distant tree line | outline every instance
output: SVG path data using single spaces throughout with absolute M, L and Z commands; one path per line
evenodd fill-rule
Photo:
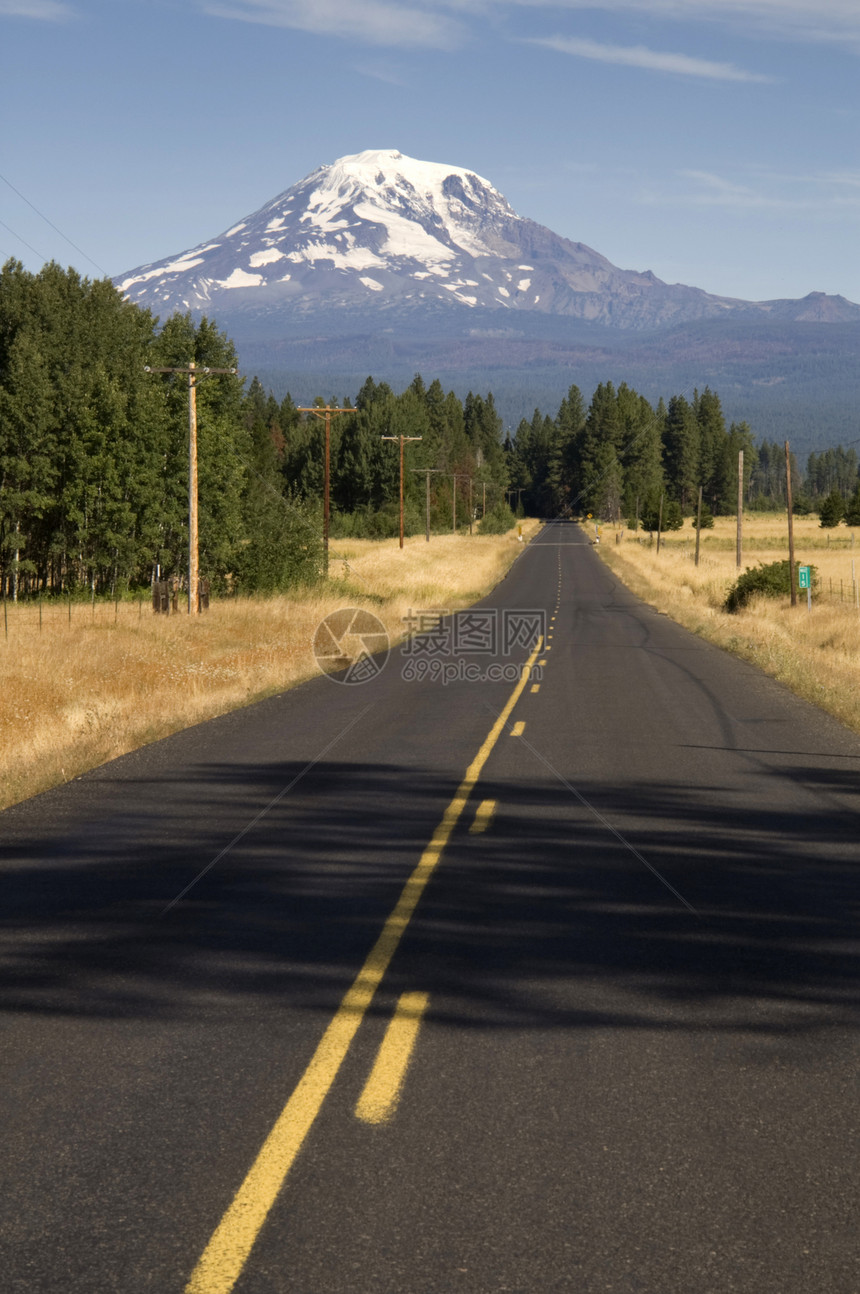
M 92 282 L 50 263 L 34 276 L 13 260 L 0 270 L 0 569 L 5 593 L 118 593 L 148 584 L 157 571 L 167 577 L 187 570 L 188 516 L 188 377 L 147 373 L 145 367 L 234 367 L 237 361 L 233 345 L 211 322 L 173 315 L 160 330 L 151 314 L 127 302 L 108 280 Z M 284 501 L 272 504 L 265 475 L 272 465 L 269 445 L 258 440 L 245 415 L 241 382 L 232 376 L 211 376 L 198 382 L 200 569 L 222 584 L 228 577 L 249 590 L 318 575 L 320 560 L 318 527 L 298 500 L 288 508 L 279 476 L 273 486 Z
M 237 362 L 234 345 L 211 321 L 173 314 L 161 327 L 151 313 L 127 302 L 108 280 L 91 281 L 50 262 L 35 276 L 11 260 L 0 269 L 0 587 L 9 598 L 34 594 L 120 594 L 187 571 L 188 519 L 188 375 L 145 371 L 171 367 L 232 368 Z M 245 392 L 237 377 L 210 375 L 197 382 L 200 569 L 217 587 L 261 593 L 319 578 L 323 568 L 321 525 L 324 462 L 322 422 L 299 411 L 289 395 L 279 404 L 254 379 Z M 505 508 L 506 463 L 500 418 L 491 396 L 469 395 L 464 402 L 417 377 L 402 395 L 368 378 L 348 412 L 332 420 L 331 461 L 332 534 L 395 534 L 399 524 L 399 447 L 382 436 L 421 436 L 409 449 L 405 487 L 407 528 L 424 527 L 427 478 L 416 469 L 431 467 L 431 525 L 464 525 L 486 512 L 485 526 Z
M 124 299 L 108 280 L 91 281 L 51 263 L 34 276 L 13 260 L 0 269 L 0 584 L 5 595 L 99 593 L 117 595 L 187 571 L 187 469 L 188 389 L 186 376 L 145 371 L 168 367 L 229 368 L 237 365 L 234 345 L 210 320 L 173 315 L 164 324 Z M 744 498 L 751 509 L 785 507 L 784 447 L 765 441 L 756 449 L 747 423 L 725 424 L 718 396 L 709 389 L 651 404 L 625 384 L 600 383 L 589 401 L 572 385 L 553 418 L 539 411 L 507 435 L 491 393 L 460 398 L 418 375 L 400 395 L 369 376 L 354 400 L 327 400 L 344 412 L 331 419 L 331 536 L 387 536 L 398 530 L 399 446 L 383 437 L 421 437 L 407 447 L 404 494 L 407 532 L 423 531 L 429 486 L 430 524 L 435 531 L 477 523 L 490 530 L 509 527 L 515 512 L 546 516 L 591 513 L 605 519 L 655 527 L 662 502 L 663 527 L 676 526 L 693 513 L 702 486 L 706 517 L 735 511 L 738 451 L 744 449 Z M 261 593 L 316 579 L 322 570 L 321 520 L 324 465 L 323 421 L 299 410 L 289 394 L 279 402 L 255 379 L 245 388 L 236 377 L 210 375 L 198 383 L 200 538 L 201 572 L 222 588 Z M 795 507 L 822 513 L 822 524 L 860 523 L 857 454 L 841 447 L 810 455 L 805 476 L 792 464 Z
M 331 418 L 330 487 L 333 536 L 382 537 L 396 533 L 399 526 L 399 446 L 383 437 L 420 437 L 407 447 L 404 477 L 404 517 L 408 534 L 425 528 L 429 468 L 430 528 L 437 530 L 468 524 L 471 515 L 474 521 L 506 505 L 507 462 L 502 440 L 503 422 L 489 393 L 486 398 L 469 393 L 463 403 L 454 393 L 445 393 L 438 379 L 427 386 L 418 374 L 406 390 L 397 396 L 388 384 L 367 378 L 354 402 L 329 398 L 328 405 L 347 411 Z M 271 470 L 279 475 L 284 486 L 309 506 L 319 507 L 324 483 L 324 440 L 322 419 L 300 414 L 290 394 L 279 404 L 254 378 L 243 403 L 244 417 L 257 443 L 270 445 Z M 318 396 L 313 403 L 322 407 L 326 402 Z
M 732 511 L 736 508 L 738 450 L 744 449 L 745 489 L 755 462 L 752 433 L 746 422 L 726 427 L 718 396 L 708 388 L 691 398 L 678 394 L 654 406 L 625 384 L 600 383 L 587 407 L 578 386 L 571 387 L 554 420 L 536 411 L 531 421 L 523 420 L 508 445 L 511 483 L 521 493 L 526 509 L 546 516 L 568 511 L 591 513 L 599 518 L 656 528 L 662 498 L 664 528 L 676 527 L 696 510 L 700 485 L 709 516 Z
M 726 425 L 718 395 L 707 387 L 691 396 L 676 395 L 653 406 L 627 385 L 599 384 L 587 408 L 578 386 L 572 386 L 553 419 L 538 410 L 506 439 L 510 482 L 526 511 L 547 516 L 569 511 L 656 529 L 662 497 L 664 529 L 676 528 L 696 513 L 700 485 L 703 493 L 703 526 L 715 515 L 735 514 L 737 508 L 739 451 L 743 451 L 743 496 L 745 508 L 763 511 L 785 510 L 787 501 L 785 445 L 765 440 L 757 447 L 746 421 Z M 860 524 L 860 476 L 856 451 L 839 446 L 809 456 L 805 475 L 790 452 L 793 512 L 800 514 L 820 513 L 823 525 Z

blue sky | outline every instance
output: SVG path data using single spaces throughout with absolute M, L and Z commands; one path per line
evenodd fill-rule
M 321 164 L 370 148 L 391 148 L 424 160 L 467 166 L 492 182 L 520 213 L 597 250 L 624 269 L 652 270 L 661 278 L 747 299 L 799 297 L 818 289 L 860 301 L 860 92 L 860 5 L 850 0 L 331 0 L 0 0 L 0 261 L 15 255 L 34 271 L 50 257 L 90 275 L 115 274 L 191 247 L 223 231 Z

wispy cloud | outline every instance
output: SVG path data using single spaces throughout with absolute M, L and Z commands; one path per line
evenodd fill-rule
M 684 170 L 679 173 L 682 179 L 693 181 L 696 187 L 687 191 L 686 198 L 687 202 L 697 205 L 736 207 L 747 209 L 779 205 L 780 199 L 777 195 L 761 193 L 748 185 L 741 184 L 710 172 L 699 170 Z
M 359 62 L 354 65 L 354 70 L 360 75 L 400 88 L 408 88 L 409 82 L 403 71 L 377 64 Z
M 601 43 L 585 38 L 556 36 L 544 38 L 529 38 L 526 43 L 543 46 L 571 56 L 663 73 L 721 81 L 770 83 L 774 78 L 739 68 L 732 64 L 705 60 L 681 54 L 653 50 L 643 46 L 628 47 Z
M 681 170 L 658 190 L 645 183 L 635 199 L 644 205 L 655 206 L 664 205 L 719 209 L 742 212 L 766 211 L 808 217 L 826 221 L 846 216 L 856 219 L 860 204 L 860 175 L 855 172 L 835 172 L 784 174 L 763 167 L 754 172 L 731 178 L 711 171 L 696 169 Z
M 860 171 L 838 171 L 836 172 L 827 172 L 822 178 L 831 183 L 837 185 L 847 186 L 853 188 L 860 188 Z
M 389 0 L 235 0 L 231 3 L 223 3 L 218 0 L 201 0 L 202 11 L 214 16 L 360 41 L 370 45 L 448 49 L 462 43 L 464 31 L 460 24 L 431 3 L 426 7 Z
M 643 13 L 653 18 L 680 20 L 686 22 L 716 20 L 745 30 L 820 41 L 851 41 L 860 49 L 860 9 L 855 0 L 490 0 L 497 6 L 507 7 L 512 4 L 528 8 L 571 10 L 585 10 L 620 13 Z
M 75 16 L 74 8 L 60 0 L 0 0 L 0 17 L 22 17 L 45 21 L 65 21 Z
M 480 26 L 518 10 L 637 14 L 664 21 L 719 23 L 751 35 L 840 43 L 860 53 L 860 7 L 855 0 L 195 0 L 200 10 L 213 16 L 304 31 L 382 47 L 451 49 L 464 45 Z M 589 42 L 577 42 L 582 48 L 566 50 L 579 56 L 675 74 L 738 81 L 764 81 L 768 78 L 725 64 L 637 47 L 616 47 Z M 71 11 L 65 0 L 0 0 L 0 12 L 42 18 L 65 16 Z

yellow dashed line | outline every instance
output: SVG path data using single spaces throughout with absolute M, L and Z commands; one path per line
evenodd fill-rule
M 388 1026 L 373 1067 L 355 1109 L 356 1118 L 372 1125 L 388 1122 L 394 1114 L 407 1069 L 417 1038 L 423 1014 L 429 1001 L 429 994 L 421 992 L 412 992 L 401 995 L 394 1015 Z
M 379 935 L 376 942 L 325 1031 L 309 1063 L 207 1245 L 186 1286 L 185 1294 L 230 1294 L 241 1273 L 261 1229 L 341 1067 L 366 1012 L 485 765 L 523 691 L 543 644 L 539 640 L 508 700 L 477 753 Z
M 524 732 L 526 726 L 524 721 L 519 721 L 513 725 L 510 734 L 511 736 L 516 737 L 521 736 Z
M 496 808 L 496 800 L 485 800 L 480 803 L 476 810 L 475 817 L 469 829 L 470 834 L 478 834 L 484 832 L 490 823 Z

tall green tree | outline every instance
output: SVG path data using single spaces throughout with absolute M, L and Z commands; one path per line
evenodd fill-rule
M 690 515 L 697 499 L 700 476 L 700 430 L 695 410 L 683 395 L 675 395 L 669 400 L 664 431 L 664 465 L 669 491 L 679 504 L 683 515 Z

